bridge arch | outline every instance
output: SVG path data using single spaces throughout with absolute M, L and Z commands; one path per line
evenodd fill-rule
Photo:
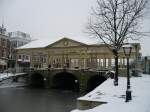
M 44 76 L 42 74 L 38 73 L 34 72 L 36 73 L 31 74 L 30 79 L 30 87 L 43 88 L 45 84 L 44 83 Z
M 92 76 L 88 79 L 87 84 L 87 90 L 88 92 L 91 91 L 101 84 L 106 80 L 106 77 L 101 75 L 95 75 L 93 76 Z
M 78 92 L 79 90 L 79 80 L 78 79 L 73 73 L 65 71 L 61 71 L 63 72 L 56 73 L 52 78 L 53 88 L 63 89 L 66 90 L 70 90 Z

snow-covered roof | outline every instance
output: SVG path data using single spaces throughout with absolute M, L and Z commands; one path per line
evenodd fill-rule
M 16 49 L 20 49 L 35 48 L 40 48 L 47 47 L 47 46 L 52 44 L 56 42 L 57 41 L 61 40 L 61 39 L 65 38 L 77 41 L 85 44 L 90 45 L 98 44 L 99 42 L 99 40 L 93 38 L 83 37 L 77 37 L 79 38 L 75 37 L 65 37 L 61 38 L 43 38 L 36 40 L 32 41 L 29 43 L 25 45 L 18 48 Z
M 17 49 L 21 49 L 34 48 L 42 48 L 47 46 L 52 42 L 50 40 L 46 40 L 38 39 L 40 40 L 36 40 L 32 41 L 29 43 L 23 46 L 17 48 Z

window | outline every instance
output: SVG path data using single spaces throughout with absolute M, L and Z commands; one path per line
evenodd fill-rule
M 23 56 L 19 55 L 19 59 L 23 58 L 21 57 Z
M 1 47 L 2 40 L 0 37 L 0 45 Z
M 35 56 L 34 54 L 33 59 L 35 62 L 39 62 L 40 61 L 40 57 L 36 55 Z
M 2 39 L 2 45 L 3 47 L 6 46 L 6 42 L 5 39 Z
M 3 49 L 2 51 L 2 57 L 6 56 L 5 55 L 5 51 Z
M 29 60 L 29 57 L 27 55 L 25 59 L 28 60 Z

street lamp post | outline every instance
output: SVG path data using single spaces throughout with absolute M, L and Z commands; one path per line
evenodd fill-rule
M 144 60 L 144 74 L 147 74 L 147 57 L 145 57 Z
M 129 66 L 129 58 L 132 50 L 132 46 L 129 44 L 125 44 L 127 45 L 123 45 L 123 47 L 124 53 L 127 59 L 127 84 L 126 97 L 126 102 L 127 102 L 132 99 L 132 97 L 130 87 L 130 79 Z

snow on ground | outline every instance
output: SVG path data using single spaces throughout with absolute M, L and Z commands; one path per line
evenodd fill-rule
M 98 101 L 107 102 L 107 103 L 96 107 L 92 109 L 86 110 L 74 110 L 71 112 L 150 112 L 150 91 L 150 76 L 142 74 L 142 77 L 133 77 L 131 78 L 131 82 L 132 100 L 129 102 L 125 102 L 125 95 L 127 83 L 126 77 L 119 77 L 119 84 L 118 86 L 114 86 L 113 83 L 113 79 L 109 79 L 99 86 L 94 90 L 86 95 L 82 97 L 78 98 L 79 100 Z
M 0 81 L 4 79 L 8 78 L 12 76 L 14 76 L 14 74 L 10 73 L 0 73 Z
M 15 73 L 17 74 L 9 73 L 0 73 L 0 81 L 3 81 L 1 80 L 6 79 L 10 77 L 20 75 L 25 74 L 23 73 Z
M 0 88 L 6 88 L 10 87 L 8 88 L 16 87 L 20 87 L 25 86 L 24 80 L 21 80 L 21 79 L 17 82 L 12 82 L 12 79 L 11 81 L 10 77 L 19 75 L 23 75 L 25 73 L 14 73 L 16 74 L 10 73 L 0 73 Z M 5 80 L 6 79 L 8 80 Z

